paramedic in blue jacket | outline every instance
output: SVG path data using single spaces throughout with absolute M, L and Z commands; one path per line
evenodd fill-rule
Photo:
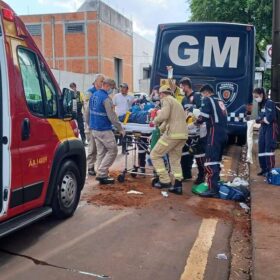
M 255 122 L 262 124 L 259 131 L 259 144 L 258 142 L 259 150 L 259 154 L 258 154 L 261 171 L 257 174 L 260 176 L 264 175 L 273 168 L 275 167 L 275 154 L 274 152 L 276 148 L 277 142 L 278 129 L 276 115 L 276 104 L 272 100 L 268 99 L 263 88 L 255 88 L 253 91 L 253 95 L 254 99 L 258 102 L 258 107 L 259 115 Z
M 195 148 L 197 150 L 192 153 L 190 148 L 191 144 L 194 139 L 190 135 L 189 131 L 189 137 L 184 147 L 183 148 L 183 152 L 181 160 L 181 164 L 183 173 L 184 180 L 192 179 L 192 171 L 193 159 L 195 158 L 197 163 L 198 171 L 198 175 L 194 183 L 197 185 L 204 182 L 205 176 L 205 171 L 204 167 L 205 159 L 205 155 L 206 139 L 205 135 L 201 135 L 197 141 L 198 141 Z M 201 94 L 195 93 L 192 89 L 192 85 L 191 80 L 187 77 L 183 77 L 179 82 L 180 87 L 185 95 L 182 101 L 182 105 L 186 113 L 192 113 L 194 109 L 199 109 L 201 106 Z
M 214 93 L 212 86 L 208 85 L 204 85 L 200 91 L 203 97 L 202 102 L 201 111 L 197 121 L 199 123 L 206 122 L 207 130 L 207 142 L 205 159 L 205 167 L 207 178 L 208 190 L 200 194 L 200 196 L 205 197 L 219 197 L 218 190 L 218 182 L 221 168 L 220 167 L 223 151 L 227 141 L 227 113 L 226 108 L 223 101 L 218 98 Z

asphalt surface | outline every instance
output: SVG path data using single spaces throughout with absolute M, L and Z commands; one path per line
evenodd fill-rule
M 229 240 L 232 232 L 232 224 L 231 213 L 236 204 L 216 199 L 202 199 L 192 195 L 190 191 L 191 183 L 184 183 L 184 195 L 180 197 L 173 195 L 165 198 L 158 192 L 149 204 L 139 207 L 116 207 L 92 204 L 83 199 L 73 217 L 64 221 L 58 221 L 50 217 L 0 240 L 0 280 L 65 279 L 104 279 L 127 280 L 151 280 L 160 279 L 165 280 L 228 279 L 230 260 Z M 84 192 L 88 193 L 100 187 L 93 179 L 89 179 Z M 217 259 L 217 254 L 226 254 L 228 259 Z M 228 161 L 230 165 L 235 159 L 228 157 Z

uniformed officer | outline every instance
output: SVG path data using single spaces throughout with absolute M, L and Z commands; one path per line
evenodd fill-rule
M 97 74 L 95 78 L 95 80 L 92 87 L 88 89 L 88 95 L 87 102 L 85 102 L 85 121 L 87 129 L 86 130 L 87 138 L 88 144 L 89 142 L 87 157 L 88 174 L 91 176 L 96 176 L 95 167 L 97 155 L 97 150 L 95 141 L 92 132 L 90 128 L 90 118 L 89 101 L 90 97 L 98 90 L 101 89 L 105 76 L 102 74 Z
M 159 181 L 154 184 L 154 187 L 159 188 L 169 188 L 169 191 L 178 194 L 182 194 L 182 179 L 183 179 L 180 161 L 182 154 L 182 149 L 187 138 L 187 131 L 184 111 L 181 105 L 172 95 L 172 89 L 166 85 L 160 88 L 159 90 L 162 107 L 160 112 L 154 120 L 154 123 L 159 126 L 163 134 L 158 141 L 151 153 L 151 159 L 156 172 L 159 177 Z M 171 171 L 175 179 L 174 185 L 171 184 L 171 179 L 165 166 L 163 158 L 168 153 Z
M 86 139 L 84 125 L 84 121 L 82 109 L 83 109 L 83 97 L 81 92 L 77 90 L 77 88 L 76 83 L 72 82 L 70 85 L 70 87 L 73 91 L 75 95 L 75 98 L 77 102 L 77 118 L 78 128 L 81 136 L 82 142 L 83 140 L 84 145 L 86 145 Z
M 201 126 L 198 128 L 199 134 L 195 144 L 194 150 L 192 152 L 190 148 L 194 139 L 191 138 L 189 132 L 189 137 L 186 143 L 183 148 L 183 152 L 181 162 L 184 180 L 192 179 L 192 174 L 191 170 L 192 170 L 193 159 L 195 158 L 197 163 L 198 171 L 198 175 L 194 183 L 197 185 L 205 181 L 205 172 L 204 168 L 205 158 L 206 138 L 206 134 L 204 130 L 204 126 Z M 182 99 L 182 104 L 186 114 L 192 114 L 194 109 L 199 109 L 201 106 L 201 94 L 195 93 L 192 89 L 192 85 L 191 80 L 187 77 L 183 77 L 179 83 L 180 87 L 186 96 Z
M 103 80 L 102 88 L 98 90 L 91 96 L 89 105 L 90 109 L 90 126 L 96 144 L 97 150 L 97 173 L 96 180 L 99 180 L 100 184 L 114 184 L 114 179 L 109 176 L 109 169 L 115 160 L 118 152 L 117 146 L 114 134 L 112 130 L 112 124 L 124 137 L 125 133 L 121 124 L 118 119 L 117 115 L 114 111 L 112 99 L 109 96 L 109 92 L 115 82 L 111 79 L 107 78 Z
M 261 170 L 258 174 L 259 176 L 266 175 L 271 169 L 275 167 L 275 154 L 274 152 L 276 148 L 277 144 L 278 127 L 277 123 L 276 112 L 276 105 L 272 100 L 268 99 L 263 88 L 255 88 L 253 92 L 253 97 L 258 103 L 259 115 L 255 122 L 262 124 L 259 131 L 259 143 L 258 141 L 259 149 L 259 154 L 258 154 Z
M 207 136 L 206 157 L 205 168 L 207 175 L 208 190 L 200 194 L 200 196 L 205 197 L 218 197 L 218 183 L 220 172 L 220 166 L 222 158 L 223 150 L 226 144 L 227 138 L 227 111 L 223 101 L 218 98 L 214 93 L 213 88 L 209 85 L 204 85 L 200 91 L 203 97 L 202 105 L 200 114 L 197 121 L 199 123 L 206 122 L 207 130 Z

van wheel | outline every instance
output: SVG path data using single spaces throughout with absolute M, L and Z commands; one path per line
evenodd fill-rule
M 230 145 L 234 145 L 236 142 L 236 136 L 234 135 L 228 135 L 228 137 L 227 144 Z
M 69 160 L 64 162 L 59 171 L 55 185 L 55 189 L 52 202 L 52 207 L 54 216 L 61 219 L 67 218 L 73 215 L 77 207 L 80 198 L 81 188 L 81 179 L 79 171 L 76 164 L 73 161 Z
M 247 139 L 246 135 L 239 135 L 237 138 L 237 144 L 241 146 L 245 145 L 247 141 Z

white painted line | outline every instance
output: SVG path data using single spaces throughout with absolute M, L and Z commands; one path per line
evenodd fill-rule
M 119 214 L 97 226 L 72 239 L 68 242 L 64 243 L 60 246 L 59 246 L 54 249 L 50 249 L 50 251 L 43 254 L 39 256 L 36 256 L 36 259 L 41 259 L 39 260 L 45 261 L 69 248 L 70 248 L 79 243 L 83 240 L 103 229 L 108 226 L 118 221 L 128 215 L 132 213 L 128 211 L 124 211 Z M 16 279 L 17 279 L 16 275 L 17 276 L 35 266 L 31 262 L 26 264 L 25 261 L 22 266 L 15 269 L 10 270 L 9 273 L 5 272 L 5 275 L 1 275 L 1 280 Z
M 181 276 L 180 280 L 203 280 L 208 258 L 209 251 L 212 245 L 213 237 L 214 237 L 218 220 L 216 219 L 203 219 L 201 224 L 197 238 L 191 250 L 188 258 L 186 264 L 184 272 Z

